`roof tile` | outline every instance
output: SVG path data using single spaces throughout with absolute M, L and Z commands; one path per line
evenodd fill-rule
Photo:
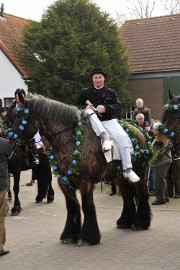
M 130 61 L 130 68 L 135 72 L 150 72 L 154 71 L 175 70 L 180 70 L 180 52 L 179 48 L 180 40 L 180 14 L 171 15 L 158 17 L 153 17 L 145 19 L 130 20 L 126 21 L 122 26 L 120 30 L 121 35 L 126 48 L 126 51 Z
M 23 47 L 23 28 L 32 21 L 28 20 L 18 17 L 4 13 L 4 19 L 0 19 L 0 48 L 3 52 L 16 67 L 18 69 L 22 76 L 27 77 L 30 70 L 32 66 L 32 59 L 27 51 L 26 50 L 24 45 Z

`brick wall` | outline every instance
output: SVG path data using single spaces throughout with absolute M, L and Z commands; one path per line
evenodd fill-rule
M 144 104 L 151 109 L 151 114 L 153 119 L 157 120 L 158 118 L 160 121 L 163 111 L 163 78 L 153 78 L 149 79 L 143 79 L 129 80 L 128 87 L 129 90 L 131 95 L 134 100 L 134 105 L 137 98 L 141 98 L 144 100 Z

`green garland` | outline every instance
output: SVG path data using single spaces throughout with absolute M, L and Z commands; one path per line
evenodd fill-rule
M 180 111 L 180 104 L 172 104 L 168 103 L 170 104 L 165 104 L 164 106 L 164 110 L 166 110 L 172 112 L 176 112 Z
M 16 113 L 20 113 L 20 112 L 22 113 L 23 112 L 21 119 L 22 121 L 20 126 L 19 127 L 19 132 L 17 133 L 13 133 L 10 128 L 8 131 L 8 136 L 14 139 L 15 140 L 19 139 L 20 135 L 20 133 L 24 130 L 24 126 L 27 125 L 27 119 L 29 115 L 29 111 L 26 107 L 22 106 L 17 106 L 16 109 Z
M 54 147 L 50 147 L 50 150 L 46 151 L 46 153 L 49 158 L 53 173 L 62 184 L 71 189 L 73 189 L 74 185 L 75 181 L 76 183 L 76 178 L 79 174 L 78 162 L 83 152 L 82 149 L 82 143 L 84 139 L 83 133 L 84 125 L 84 121 L 78 121 L 76 122 L 75 131 L 75 148 L 72 154 L 72 160 L 71 164 L 67 170 L 63 174 L 59 172 L 58 168 L 58 164 L 56 160 L 55 159 L 53 148 Z
M 154 138 L 149 135 L 143 128 L 138 126 L 133 120 L 129 122 L 128 122 L 124 120 L 118 120 L 118 122 L 123 128 L 129 136 L 131 141 L 133 145 L 134 151 L 131 156 L 131 158 L 133 162 L 135 161 L 137 157 L 141 157 L 143 154 L 144 159 L 149 161 L 153 158 L 154 154 L 154 152 L 152 148 L 152 142 Z M 143 134 L 145 138 L 147 145 L 146 143 L 146 147 L 142 148 L 139 144 L 139 142 L 136 136 L 136 131 L 128 127 L 128 123 L 134 126 L 140 130 Z

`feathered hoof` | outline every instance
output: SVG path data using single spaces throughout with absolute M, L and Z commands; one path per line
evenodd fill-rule
M 76 244 L 78 246 L 88 246 L 91 245 L 87 242 L 81 239 L 79 239 Z
M 22 208 L 20 207 L 14 206 L 11 210 L 11 216 L 18 216 L 22 210 Z
M 41 199 L 36 199 L 36 203 L 40 203 L 44 200 Z
M 74 245 L 75 243 L 74 239 L 70 238 L 67 238 L 60 241 L 62 242 L 60 243 L 70 245 Z
M 47 203 L 53 203 L 54 199 L 47 199 Z

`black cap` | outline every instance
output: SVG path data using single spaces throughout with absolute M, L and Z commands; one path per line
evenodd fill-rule
M 102 74 L 105 78 L 106 76 L 106 74 L 104 70 L 100 67 L 95 67 L 92 72 L 91 75 L 92 76 L 95 74 Z
M 16 94 L 20 93 L 24 95 L 25 97 L 26 95 L 26 93 L 24 89 L 22 89 L 18 88 L 18 90 L 17 88 L 14 95 L 16 96 Z

